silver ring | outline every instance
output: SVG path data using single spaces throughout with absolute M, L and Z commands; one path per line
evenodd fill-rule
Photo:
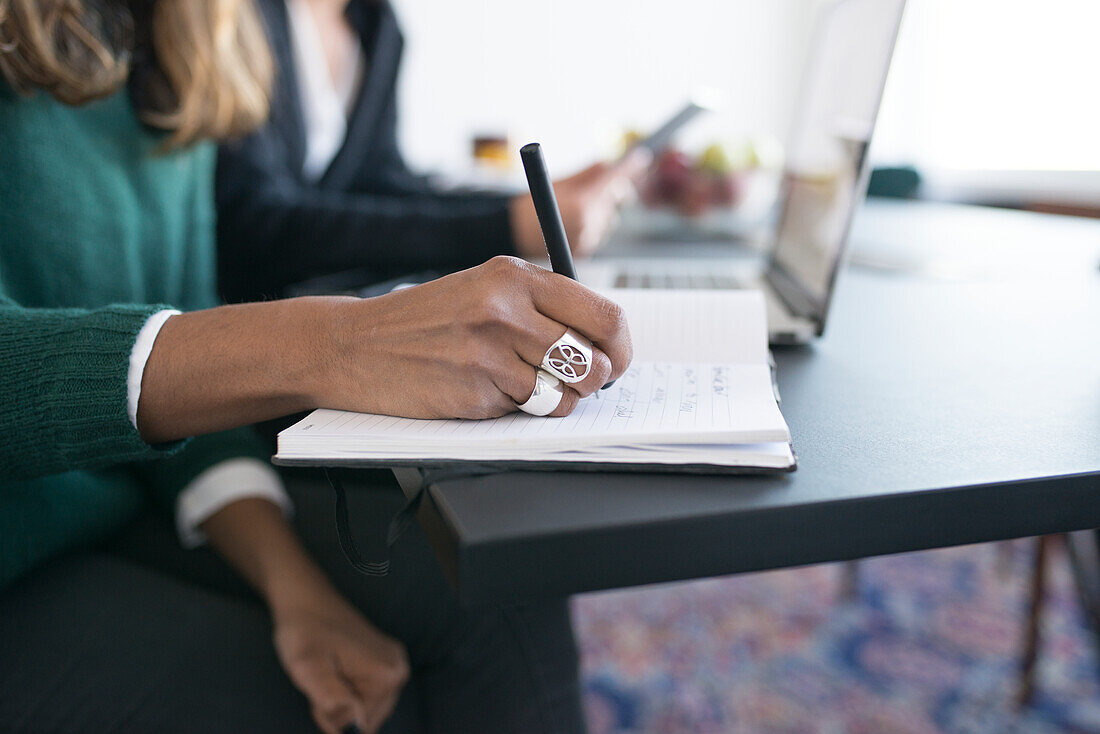
M 568 383 L 576 383 L 585 379 L 591 370 L 593 355 L 591 344 L 568 329 L 547 351 L 541 363 L 541 368 L 547 371 L 562 381 Z
M 536 368 L 536 380 L 533 392 L 526 402 L 517 406 L 520 411 L 536 416 L 546 416 L 553 412 L 561 403 L 564 392 L 561 382 L 553 375 L 540 368 Z

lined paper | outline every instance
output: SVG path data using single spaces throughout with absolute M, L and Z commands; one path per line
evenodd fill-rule
M 768 343 L 765 300 L 762 292 L 747 290 L 742 291 L 629 289 L 609 289 L 602 293 L 621 305 L 625 311 L 633 342 L 635 359 L 640 361 L 703 362 L 734 364 L 764 364 L 768 362 Z

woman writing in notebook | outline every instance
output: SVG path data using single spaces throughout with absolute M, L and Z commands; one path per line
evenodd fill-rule
M 596 344 L 589 377 L 565 388 L 553 415 L 565 415 L 586 395 L 625 370 L 631 355 L 629 335 L 617 306 L 566 279 L 505 257 L 417 288 L 370 300 L 319 298 L 225 307 L 214 300 L 213 141 L 246 133 L 265 118 L 273 65 L 252 5 L 240 0 L 0 0 L 0 567 L 0 729 L 55 731 L 326 731 L 582 731 L 571 629 L 563 603 L 474 612 L 459 609 L 419 534 L 394 546 L 390 578 L 366 581 L 341 564 L 314 492 L 296 494 L 298 538 L 286 517 L 287 492 L 245 424 L 319 406 L 418 417 L 501 415 L 528 401 L 545 350 L 569 328 Z M 250 585 L 268 613 L 207 554 L 181 555 L 138 534 L 149 502 L 171 510 L 185 544 L 209 542 Z

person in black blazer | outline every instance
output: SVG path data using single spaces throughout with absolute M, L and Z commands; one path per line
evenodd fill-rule
M 346 137 L 326 169 L 313 181 L 305 174 L 306 136 L 302 84 L 296 65 L 292 16 L 285 0 L 258 0 L 277 59 L 278 77 L 269 124 L 246 139 L 223 147 L 219 154 L 217 186 L 220 288 L 229 302 L 279 297 L 287 286 L 323 275 L 356 269 L 361 282 L 379 281 L 422 270 L 451 271 L 470 267 L 502 253 L 537 259 L 545 253 L 530 197 L 477 193 L 440 193 L 425 178 L 410 171 L 397 145 L 396 79 L 404 40 L 390 5 L 380 0 L 306 0 L 318 6 L 336 6 L 363 50 L 365 72 L 347 117 Z M 646 162 L 638 159 L 618 164 L 597 164 L 555 186 L 574 252 L 583 255 L 595 248 L 614 216 L 615 209 Z

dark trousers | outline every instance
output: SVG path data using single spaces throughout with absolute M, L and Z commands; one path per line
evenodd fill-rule
M 182 551 L 167 521 L 150 515 L 106 548 L 61 557 L 0 593 L 0 732 L 200 732 L 204 734 L 260 732 L 315 732 L 306 701 L 283 673 L 272 647 L 270 622 L 264 606 L 210 550 Z M 565 601 L 509 608 L 462 609 L 443 578 L 419 528 L 412 526 L 392 550 L 390 575 L 377 579 L 360 576 L 345 561 L 336 542 L 330 488 L 316 474 L 289 475 L 288 488 L 296 506 L 295 524 L 306 546 L 339 589 L 380 629 L 402 641 L 408 648 L 414 674 L 384 732 L 527 733 L 583 733 L 575 644 Z M 390 474 L 362 472 L 347 480 L 352 523 L 364 554 L 380 548 L 387 523 L 404 501 Z

